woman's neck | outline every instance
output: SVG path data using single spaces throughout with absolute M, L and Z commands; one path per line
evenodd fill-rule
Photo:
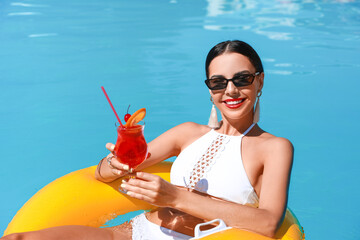
M 244 133 L 253 123 L 253 117 L 251 113 L 251 116 L 247 116 L 243 118 L 239 119 L 230 119 L 223 116 L 222 124 L 218 131 L 219 132 L 223 134 L 237 136 L 235 135 L 240 135 Z

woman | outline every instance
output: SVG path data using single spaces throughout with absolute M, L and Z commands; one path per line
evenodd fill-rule
M 254 111 L 255 103 L 259 104 L 264 78 L 262 63 L 258 55 L 251 46 L 241 41 L 227 41 L 218 44 L 210 50 L 206 60 L 206 81 L 213 104 L 221 111 L 222 121 L 215 129 L 194 123 L 184 123 L 166 132 L 148 144 L 150 155 L 146 161 L 136 169 L 135 177 L 123 182 L 121 186 L 129 196 L 146 201 L 159 207 L 154 211 L 137 216 L 128 223 L 105 229 L 99 229 L 80 226 L 67 226 L 48 229 L 22 235 L 23 239 L 73 239 L 189 239 L 193 237 L 195 225 L 220 217 L 228 226 L 244 229 L 268 236 L 273 237 L 281 224 L 287 204 L 289 182 L 293 158 L 293 146 L 287 139 L 277 137 L 264 131 L 257 125 L 259 107 Z M 102 182 L 110 182 L 129 173 L 129 167 L 118 162 L 113 155 L 114 145 L 109 143 L 105 146 L 110 150 L 110 154 L 99 163 L 95 177 Z M 171 183 L 167 182 L 159 177 L 139 170 L 164 160 L 173 156 L 177 156 L 171 170 Z M 19 235 L 11 235 L 16 239 Z

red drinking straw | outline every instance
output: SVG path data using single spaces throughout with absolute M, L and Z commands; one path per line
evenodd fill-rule
M 123 125 L 117 113 L 116 112 L 114 107 L 110 100 L 110 97 L 109 99 L 108 95 L 105 90 L 103 86 L 101 86 L 101 88 L 104 93 L 104 94 L 106 97 L 115 115 L 121 126 L 122 128 L 123 126 Z

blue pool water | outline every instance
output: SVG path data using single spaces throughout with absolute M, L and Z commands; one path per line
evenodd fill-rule
M 271 0 L 212 0 L 124 1 L 113 0 L 103 1 L 95 0 L 51 1 L 29 0 L 17 1 L 1 0 L 0 5 L 0 146 L 1 157 L 0 180 L 0 234 L 17 211 L 32 195 L 49 182 L 69 172 L 95 164 L 106 154 L 105 143 L 115 141 L 114 117 L 100 89 L 104 84 L 119 113 L 124 114 L 131 103 L 131 110 L 147 107 L 146 128 L 145 133 L 148 141 L 179 123 L 190 121 L 206 124 L 211 108 L 208 91 L 204 83 L 204 60 L 209 49 L 218 42 L 230 39 L 240 39 L 248 42 L 258 51 L 264 62 L 266 78 L 262 96 L 261 127 L 276 135 L 289 138 L 295 146 L 295 160 L 290 188 L 289 205 L 298 217 L 305 230 L 307 239 L 360 239 L 359 156 L 357 152 L 359 112 L 358 90 L 360 86 L 360 5 L 359 1 Z

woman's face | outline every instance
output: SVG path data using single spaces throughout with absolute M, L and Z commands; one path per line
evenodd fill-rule
M 237 120 L 246 117 L 252 118 L 254 105 L 256 101 L 257 94 L 262 90 L 264 74 L 262 72 L 260 75 L 256 76 L 252 84 L 248 86 L 240 87 L 235 86 L 232 81 L 229 81 L 226 88 L 221 90 L 210 90 L 210 93 L 213 99 L 214 103 L 222 113 L 223 118 Z M 238 53 L 225 53 L 214 58 L 209 65 L 209 79 L 217 77 L 231 79 L 235 75 L 240 73 L 245 74 L 253 74 L 256 72 L 255 68 L 251 63 L 247 57 Z

